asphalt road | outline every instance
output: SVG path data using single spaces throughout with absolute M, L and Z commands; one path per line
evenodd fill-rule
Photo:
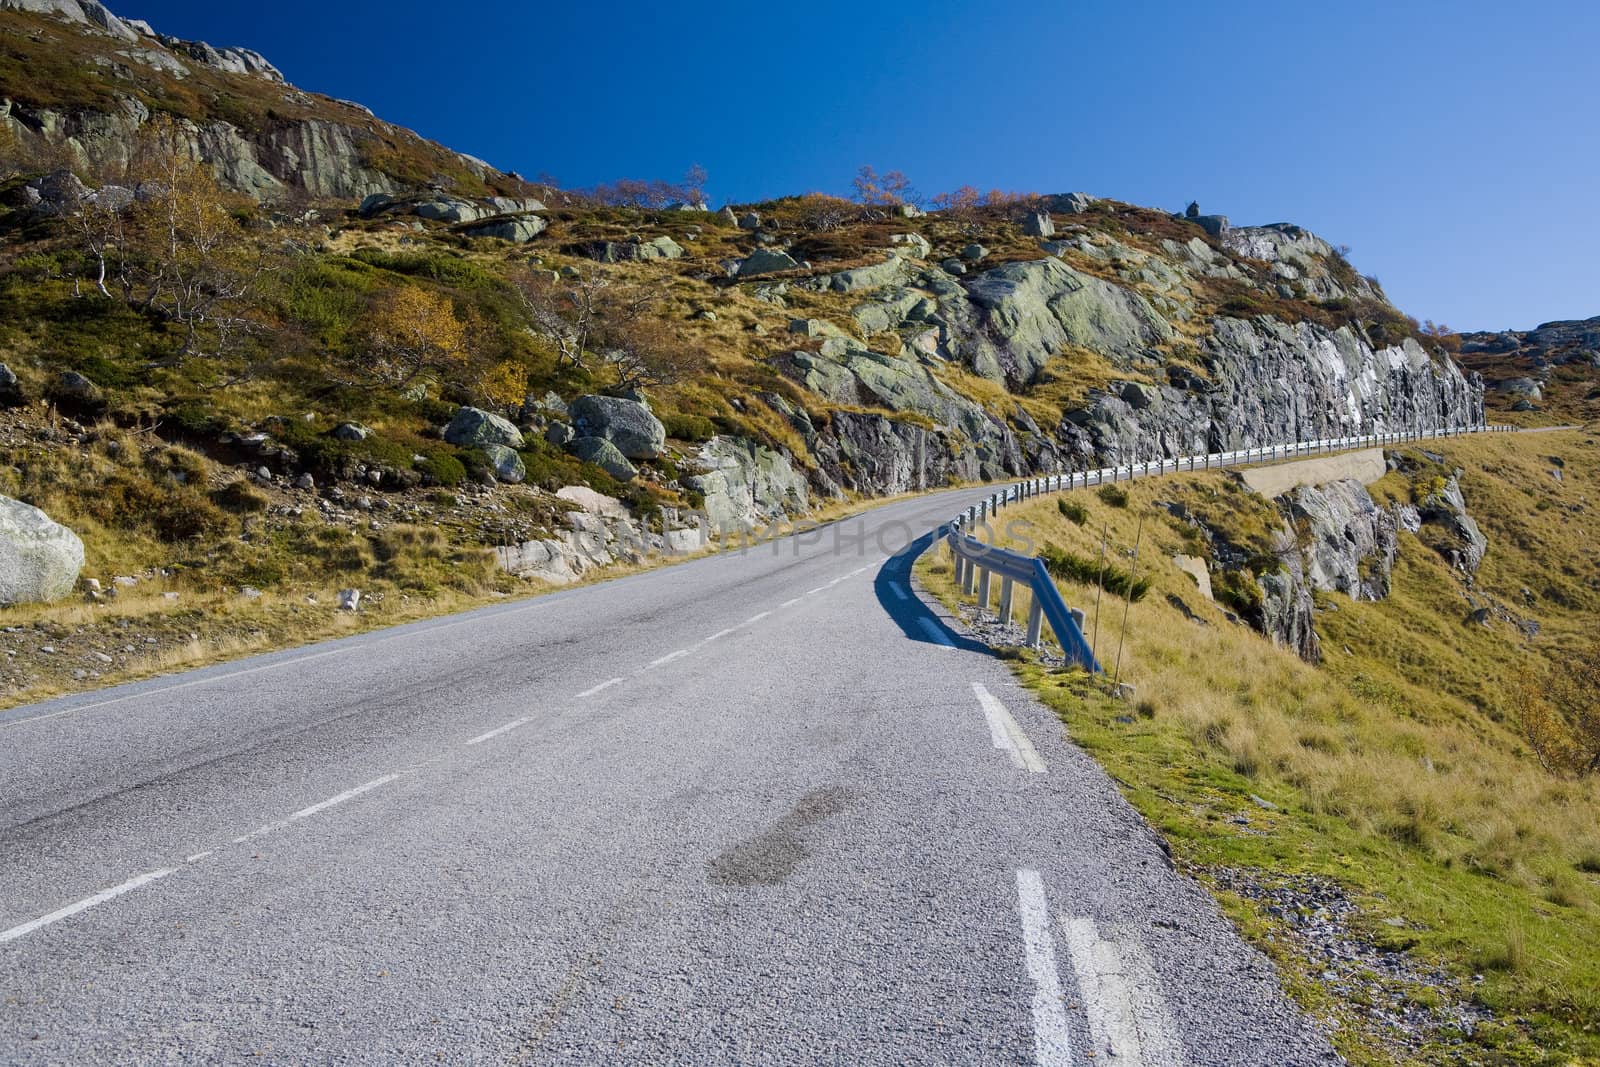
M 704 559 L 541 598 L 0 713 L 0 1060 L 6 1063 L 171 1062 L 773 1063 L 1304 1064 L 1335 1058 L 1201 889 L 1172 871 L 1155 836 L 1002 664 L 958 635 L 910 588 L 905 544 L 979 494 L 957 493 L 891 504 L 805 539 Z

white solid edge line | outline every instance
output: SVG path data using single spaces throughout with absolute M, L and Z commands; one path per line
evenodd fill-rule
M 898 599 L 903 600 L 909 599 L 909 595 L 904 587 L 900 582 L 889 581 L 888 586 Z
M 613 677 L 577 694 L 578 699 L 592 696 L 606 689 L 621 683 L 626 679 L 619 677 Z
M 950 648 L 954 647 L 948 636 L 937 624 L 933 619 L 927 616 L 922 616 L 919 620 L 920 625 L 932 640 L 943 647 Z
M 829 585 L 823 585 L 806 591 L 805 596 L 809 596 L 825 592 L 829 587 Z
M 402 776 L 398 773 L 392 773 L 355 787 L 330 798 L 297 811 L 288 816 L 286 822 L 303 819 L 340 804 L 395 780 Z
M 1032 1000 L 1035 1045 L 1034 1060 L 1041 1067 L 1071 1064 L 1072 1047 L 1050 928 L 1048 906 L 1040 873 L 1033 870 L 1018 870 L 1017 875 L 1018 911 L 1022 929 L 1026 966 L 1034 985 Z
M 770 611 L 765 611 L 756 614 L 747 619 L 743 625 L 751 625 L 768 617 L 773 613 Z
M 166 868 L 139 875 L 127 881 L 33 920 L 0 932 L 0 944 L 20 938 L 41 928 L 77 914 L 162 878 L 174 872 L 178 868 Z
M 788 608 L 800 603 L 803 598 L 801 597 L 797 597 L 784 602 L 779 606 L 782 608 Z
M 709 643 L 730 635 L 736 632 L 736 628 L 726 628 L 702 639 L 702 644 Z
M 482 743 L 500 735 L 516 729 L 530 721 L 531 717 L 521 717 L 464 742 L 464 746 L 472 746 Z
M 650 662 L 647 669 L 653 669 L 667 664 L 677 659 L 681 658 L 690 654 L 691 649 L 679 649 Z

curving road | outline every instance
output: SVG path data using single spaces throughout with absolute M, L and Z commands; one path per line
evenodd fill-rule
M 980 494 L 955 492 L 892 504 L 810 535 L 522 602 L 0 713 L 0 1062 L 268 1062 L 1308 1064 L 1336 1058 L 1201 889 L 1173 872 L 1158 842 L 1098 768 L 990 654 L 963 639 L 910 587 L 908 542 Z

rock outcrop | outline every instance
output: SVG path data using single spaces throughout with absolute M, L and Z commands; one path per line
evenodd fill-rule
M 84 545 L 73 531 L 54 521 L 40 509 L 8 497 L 0 496 L 0 605 L 59 600 L 73 589 L 85 560 Z
M 764 446 L 738 438 L 716 437 L 702 445 L 695 462 L 704 472 L 684 478 L 685 487 L 703 496 L 702 508 L 708 517 L 713 532 L 725 537 L 749 530 L 757 530 L 804 514 L 809 508 L 809 490 L 805 477 L 793 469 L 787 456 Z

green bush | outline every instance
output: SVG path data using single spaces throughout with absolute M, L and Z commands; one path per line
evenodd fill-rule
M 1081 556 L 1048 543 L 1040 553 L 1040 558 L 1053 577 L 1086 585 L 1101 585 L 1107 592 L 1136 601 L 1142 600 L 1151 587 L 1153 579 L 1148 576 L 1138 578 L 1109 562 L 1103 564 L 1097 560 Z
M 1060 514 L 1076 525 L 1083 526 L 1089 518 L 1089 514 L 1086 508 L 1079 503 L 1062 499 L 1057 499 L 1057 509 Z
M 450 488 L 458 486 L 466 479 L 467 473 L 466 467 L 457 456 L 448 451 L 440 449 L 426 453 L 426 459 L 417 467 L 421 472 L 439 486 Z
M 669 437 L 679 440 L 698 443 L 708 441 L 717 434 L 717 425 L 703 416 L 678 414 L 668 414 L 661 419 Z
M 1096 493 L 1101 501 L 1113 507 L 1125 508 L 1129 501 L 1127 493 L 1116 485 L 1102 485 Z

